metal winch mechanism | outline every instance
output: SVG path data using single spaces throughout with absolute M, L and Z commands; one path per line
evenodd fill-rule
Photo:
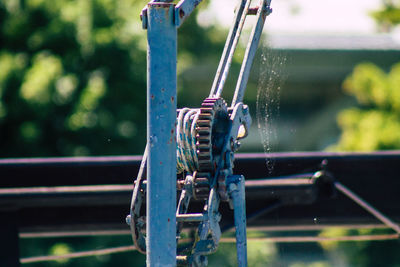
M 176 156 L 177 160 L 176 173 L 176 185 L 179 197 L 176 210 L 176 232 L 177 252 L 176 261 L 177 265 L 196 266 L 207 266 L 207 255 L 216 252 L 221 235 L 220 223 L 221 215 L 218 210 L 221 201 L 227 201 L 234 212 L 238 266 L 247 266 L 245 187 L 243 175 L 233 175 L 234 153 L 239 149 L 241 139 L 247 137 L 251 122 L 251 117 L 247 106 L 242 102 L 249 76 L 251 67 L 262 31 L 266 16 L 271 13 L 270 0 L 261 0 L 255 8 L 250 6 L 251 0 L 241 0 L 235 12 L 234 22 L 227 38 L 225 46 L 209 96 L 202 102 L 200 108 L 183 108 L 177 110 L 176 127 Z M 149 143 L 145 151 L 139 173 L 135 182 L 132 198 L 130 215 L 126 219 L 131 228 L 134 243 L 138 251 L 146 254 L 146 196 L 147 192 L 146 165 L 148 160 L 149 148 Z M 229 106 L 221 96 L 223 89 L 240 36 L 247 15 L 256 15 L 256 21 L 250 36 L 238 79 L 233 99 Z M 195 230 L 192 238 L 184 238 L 182 231 L 185 224 L 189 225 Z M 193 2 L 196 6 L 200 1 L 183 1 L 177 4 L 175 10 L 184 9 L 188 2 Z M 194 211 L 190 208 L 192 201 L 203 203 L 202 210 Z M 147 8 L 142 11 L 143 24 L 147 23 Z

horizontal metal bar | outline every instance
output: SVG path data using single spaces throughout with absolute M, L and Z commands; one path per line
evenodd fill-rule
M 77 195 L 62 193 L 64 197 L 57 197 L 57 193 L 49 193 L 47 198 L 40 194 L 33 198 L 21 196 L 0 198 L 0 210 L 14 208 L 21 213 L 19 218 L 30 218 L 19 221 L 21 233 L 88 230 L 128 230 L 124 219 L 128 212 L 131 193 L 130 188 L 138 171 L 141 157 L 134 156 L 123 157 L 56 158 L 28 159 L 0 159 L 0 189 L 35 187 L 118 185 L 126 185 L 126 191 L 81 193 Z M 323 160 L 328 160 L 327 170 L 340 182 L 350 188 L 356 189 L 359 195 L 398 223 L 400 219 L 400 189 L 394 185 L 398 183 L 398 174 L 400 170 L 400 151 L 382 151 L 370 153 L 342 153 L 308 152 L 256 154 L 236 154 L 234 173 L 244 175 L 247 182 L 255 179 L 277 177 L 291 177 L 295 174 L 306 174 L 318 171 Z M 266 216 L 262 216 L 249 223 L 249 227 L 264 226 L 276 226 L 277 222 L 275 218 L 279 218 L 279 226 L 307 225 L 311 224 L 320 226 L 329 225 L 369 225 L 378 223 L 376 219 L 346 197 L 339 194 L 336 199 L 320 199 L 316 203 L 299 208 L 294 206 L 283 207 Z M 246 191 L 248 215 L 258 211 L 269 205 L 271 195 L 267 197 L 264 191 L 246 186 Z M 231 212 L 227 204 L 221 203 L 222 225 L 231 225 Z M 201 212 L 203 206 L 194 202 L 193 212 Z M 268 169 L 266 161 L 273 167 Z
M 257 14 L 259 7 L 251 7 L 253 8 L 249 8 L 247 14 L 248 15 L 257 15 Z
M 7 166 L 20 167 L 26 166 L 26 165 L 34 167 L 33 165 L 39 166 L 48 165 L 65 165 L 84 166 L 92 163 L 97 165 L 101 164 L 102 165 L 125 164 L 130 163 L 134 165 L 140 164 L 142 156 L 138 155 L 133 156 L 102 156 L 80 157 L 54 157 L 32 158 L 6 158 L 0 159 L 0 168 L 3 168 Z M 400 150 L 390 150 L 386 151 L 364 152 L 323 152 L 319 151 L 307 152 L 290 152 L 268 153 L 235 153 L 235 159 L 244 159 L 248 160 L 255 159 L 288 159 L 286 160 L 295 159 L 300 159 L 321 158 L 332 159 L 343 158 L 343 160 L 357 158 L 365 160 L 369 159 L 374 160 L 384 157 L 395 157 L 400 158 Z
M 248 238 L 248 242 L 262 242 L 285 243 L 301 243 L 334 241 L 338 242 L 355 241 L 379 241 L 392 240 L 396 240 L 400 237 L 396 234 L 383 234 L 381 235 L 360 235 L 342 236 L 334 237 L 312 236 L 308 236 L 278 237 L 259 237 L 261 238 L 254 237 Z M 235 243 L 235 238 L 221 238 L 219 243 Z
M 281 232 L 304 231 L 320 231 L 326 229 L 332 228 L 349 229 L 391 229 L 383 224 L 331 224 L 317 225 L 301 225 L 279 226 L 281 225 L 273 226 L 251 226 L 247 228 L 247 231 L 268 232 Z M 92 236 L 110 236 L 131 235 L 130 230 L 85 230 L 73 231 L 58 231 L 55 228 L 54 231 L 40 232 L 27 232 L 19 233 L 19 237 L 24 239 L 45 238 L 75 237 Z M 233 226 L 231 229 L 227 230 L 227 232 L 235 231 Z
M 0 197 L 18 196 L 27 195 L 38 195 L 55 194 L 53 193 L 62 194 L 66 194 L 73 193 L 77 194 L 82 193 L 89 193 L 93 192 L 97 193 L 106 192 L 131 192 L 133 189 L 133 185 L 96 185 L 92 186 L 70 186 L 48 187 L 40 187 L 18 188 L 0 188 Z
M 281 232 L 302 231 L 320 231 L 326 229 L 332 228 L 347 229 L 390 229 L 389 227 L 383 224 L 326 224 L 322 225 L 314 224 L 308 225 L 301 225 L 279 226 L 281 225 L 273 226 L 258 226 L 248 227 L 248 231 L 267 232 Z
M 177 222 L 200 222 L 204 220 L 204 215 L 201 213 L 196 213 L 192 214 L 181 214 L 177 215 Z
M 245 184 L 247 188 L 254 187 L 273 186 L 288 186 L 292 185 L 293 186 L 304 185 L 308 185 L 312 184 L 312 180 L 310 179 L 259 179 L 255 180 L 247 180 Z
M 97 236 L 114 236 L 131 235 L 131 231 L 129 230 L 84 230 L 86 231 L 81 230 L 79 231 L 64 231 L 42 232 L 31 232 L 19 233 L 19 237 L 22 238 L 26 239 L 43 238 L 53 238 L 70 237 L 74 237 Z
M 55 255 L 41 256 L 22 258 L 20 259 L 20 263 L 25 264 L 30 263 L 34 263 L 52 261 L 56 261 L 68 259 L 95 256 L 107 255 L 124 252 L 133 251 L 137 249 L 132 245 L 128 245 L 130 246 L 124 246 L 112 248 L 100 249 L 87 251 L 77 252 L 61 255 Z

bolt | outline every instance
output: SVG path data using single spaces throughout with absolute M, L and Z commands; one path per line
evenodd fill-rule
M 131 225 L 131 215 L 127 215 L 126 218 L 126 223 L 129 225 Z
M 234 183 L 230 183 L 228 187 L 228 189 L 229 193 L 230 193 L 238 189 L 236 184 Z
M 218 212 L 216 212 L 215 215 L 215 219 L 217 222 L 221 222 L 220 221 L 222 217 L 222 215 Z

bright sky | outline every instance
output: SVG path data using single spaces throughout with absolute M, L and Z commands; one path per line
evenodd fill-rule
M 284 0 L 272 0 L 271 6 L 274 12 L 267 18 L 265 29 L 272 34 L 372 34 L 376 32 L 376 26 L 372 18 L 368 17 L 369 12 L 375 10 L 381 6 L 381 0 Z M 207 24 L 220 23 L 228 27 L 231 25 L 233 17 L 233 0 L 212 0 L 209 9 L 202 14 L 199 19 L 203 23 Z

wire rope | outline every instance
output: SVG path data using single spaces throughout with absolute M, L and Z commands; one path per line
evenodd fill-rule
M 393 229 L 397 234 L 398 238 L 399 237 L 400 231 L 400 226 L 379 211 L 348 188 L 339 182 L 337 180 L 334 184 L 337 189 L 367 211 L 372 215 L 389 227 Z
M 177 172 L 180 173 L 184 171 L 193 173 L 194 171 L 198 169 L 198 161 L 196 143 L 196 124 L 200 113 L 200 109 L 194 109 L 184 108 L 179 110 L 177 121 L 176 131 L 177 151 Z

